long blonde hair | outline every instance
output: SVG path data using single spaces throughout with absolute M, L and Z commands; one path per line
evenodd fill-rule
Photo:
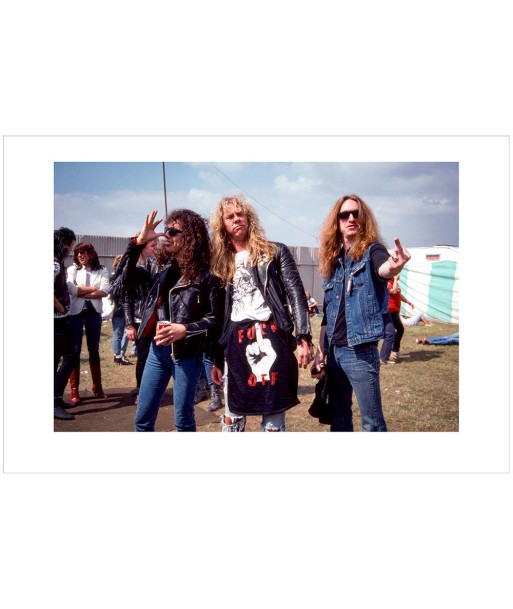
M 225 197 L 220 200 L 213 211 L 210 222 L 212 231 L 212 246 L 213 252 L 211 266 L 211 273 L 220 278 L 223 285 L 232 282 L 235 271 L 235 250 L 224 224 L 224 212 L 227 207 L 233 205 L 237 211 L 242 211 L 248 220 L 247 248 L 252 264 L 256 266 L 261 259 L 271 260 L 276 254 L 276 246 L 267 240 L 264 230 L 253 207 L 246 201 L 243 195 Z
M 343 241 L 339 226 L 338 214 L 343 203 L 349 199 L 355 201 L 358 205 L 359 211 L 358 224 L 360 229 L 356 236 L 350 251 L 353 259 L 360 260 L 370 245 L 375 242 L 379 242 L 385 245 L 382 239 L 377 221 L 372 211 L 366 202 L 357 195 L 352 194 L 343 196 L 335 202 L 324 223 L 321 233 L 319 255 L 319 268 L 321 276 L 327 278 L 332 277 Z

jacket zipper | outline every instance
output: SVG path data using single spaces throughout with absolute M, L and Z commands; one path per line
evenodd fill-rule
M 168 299 L 169 315 L 171 324 L 172 323 L 174 323 L 172 319 L 172 311 L 171 300 L 172 292 L 177 288 L 181 288 L 190 286 L 190 282 L 186 284 L 176 285 L 171 288 L 169 292 Z M 174 348 L 174 341 L 171 345 L 171 353 L 173 361 L 175 359 Z
M 189 286 L 192 282 L 188 282 L 190 283 L 177 285 L 170 289 L 168 302 L 169 310 L 170 322 L 173 323 L 172 316 L 171 296 L 173 291 L 176 289 L 181 289 Z M 174 342 L 171 346 L 172 352 L 172 356 L 174 360 Z M 204 333 L 208 337 L 208 330 L 204 330 L 197 333 Z M 200 304 L 200 296 L 198 293 L 197 299 L 197 303 Z

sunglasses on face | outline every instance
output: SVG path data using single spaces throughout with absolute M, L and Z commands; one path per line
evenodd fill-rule
M 357 220 L 359 215 L 359 210 L 352 210 L 348 211 L 338 212 L 338 218 L 342 220 L 348 220 L 351 214 L 355 220 Z
M 176 227 L 170 227 L 165 230 L 165 234 L 171 237 L 178 235 L 183 233 L 183 231 L 175 228 Z

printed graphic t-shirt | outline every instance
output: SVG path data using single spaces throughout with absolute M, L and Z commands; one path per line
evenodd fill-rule
M 268 321 L 271 315 L 271 311 L 265 303 L 262 293 L 255 284 L 251 271 L 251 262 L 249 252 L 243 251 L 235 254 L 235 262 L 236 268 L 233 281 L 233 303 L 231 317 L 232 321 L 254 320 L 259 321 Z

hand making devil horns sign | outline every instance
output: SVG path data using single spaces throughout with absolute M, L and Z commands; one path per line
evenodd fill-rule
M 159 211 L 155 210 L 148 214 L 147 215 L 143 227 L 139 234 L 137 238 L 137 243 L 141 245 L 153 240 L 161 236 L 165 236 L 164 232 L 159 233 L 155 232 L 155 228 L 162 222 L 162 219 L 154 220 L 158 212 Z

